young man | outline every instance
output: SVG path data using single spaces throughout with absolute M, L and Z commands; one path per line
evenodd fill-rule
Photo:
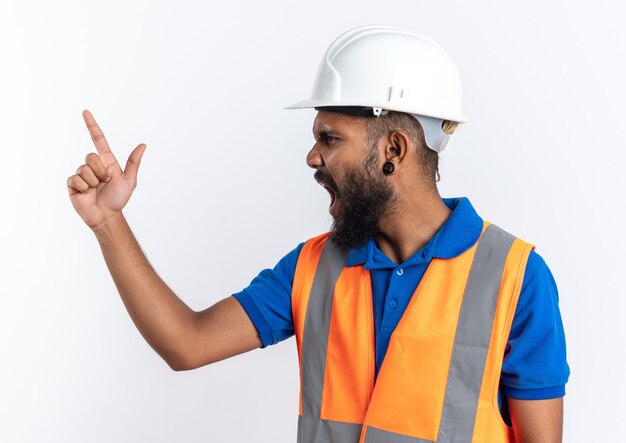
M 301 394 L 298 431 L 299 442 L 500 442 L 556 442 L 561 440 L 563 390 L 569 374 L 556 288 L 551 272 L 532 246 L 479 217 L 467 198 L 441 199 L 437 190 L 438 156 L 457 124 L 462 122 L 460 77 L 450 57 L 434 42 L 402 29 L 369 25 L 348 31 L 332 43 L 321 62 L 311 98 L 292 107 L 318 109 L 313 128 L 315 143 L 307 156 L 307 164 L 315 170 L 314 178 L 329 192 L 333 229 L 299 245 L 270 270 L 263 270 L 246 289 L 201 312 L 193 312 L 159 279 L 140 249 L 121 212 L 136 185 L 137 170 L 146 145 L 140 144 L 131 154 L 123 172 L 94 119 L 87 110 L 83 115 L 97 149 L 68 181 L 71 202 L 100 242 L 104 257 L 129 314 L 147 341 L 176 370 L 192 369 L 296 335 L 301 366 Z

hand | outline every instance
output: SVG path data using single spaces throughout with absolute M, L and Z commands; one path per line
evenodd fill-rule
M 85 163 L 77 169 L 76 174 L 68 178 L 67 183 L 70 199 L 75 209 L 87 225 L 93 229 L 110 216 L 120 213 L 128 201 L 137 184 L 137 173 L 146 145 L 142 143 L 135 148 L 130 155 L 123 172 L 112 152 L 100 128 L 91 114 L 88 110 L 84 110 L 82 114 L 98 153 L 90 153 L 86 156 Z

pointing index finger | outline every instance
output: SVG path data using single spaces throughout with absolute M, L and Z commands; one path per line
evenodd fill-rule
M 102 131 L 96 122 L 93 116 L 88 110 L 84 110 L 82 114 L 92 139 L 97 150 L 100 155 L 112 153 L 109 146 L 107 141 Z

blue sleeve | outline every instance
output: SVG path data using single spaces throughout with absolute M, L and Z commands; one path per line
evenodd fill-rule
M 564 332 L 558 304 L 558 294 L 555 281 L 545 261 L 533 250 L 529 256 L 519 299 L 504 356 L 501 378 L 501 389 L 506 396 L 518 399 L 535 400 L 561 397 L 565 395 L 565 386 L 570 373 L 566 358 L 566 349 Z
M 281 259 L 273 269 L 266 269 L 260 272 L 245 289 L 233 295 L 240 303 L 250 318 L 257 331 L 262 343 L 262 347 L 274 344 L 290 337 L 294 334 L 291 306 L 291 297 L 293 281 L 297 261 L 304 242 L 303 242 Z

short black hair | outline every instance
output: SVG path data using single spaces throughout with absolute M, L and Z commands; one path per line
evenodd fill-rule
M 425 182 L 432 190 L 436 190 L 436 176 L 439 166 L 439 156 L 437 152 L 429 148 L 426 143 L 423 128 L 416 118 L 407 113 L 394 111 L 389 111 L 387 114 L 376 117 L 364 117 L 363 119 L 367 130 L 368 142 L 371 148 L 376 149 L 380 138 L 389 134 L 395 131 L 400 131 L 406 133 L 411 139 L 416 146 L 419 164 Z

